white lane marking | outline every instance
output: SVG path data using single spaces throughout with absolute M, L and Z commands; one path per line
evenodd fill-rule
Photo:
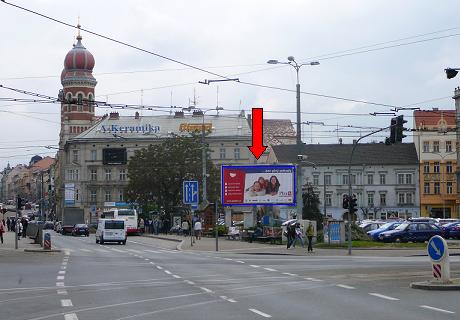
M 65 266 L 61 266 L 60 269 L 64 270 L 68 267 Z
M 62 262 L 62 265 L 65 266 L 69 263 L 67 262 Z
M 316 282 L 320 282 L 324 280 L 313 278 L 308 277 L 303 279 Z
M 56 286 L 59 287 L 64 287 L 64 282 L 56 282 Z
M 257 268 L 261 267 L 260 266 L 256 265 L 250 265 L 250 267 Z
M 370 295 L 384 299 L 392 301 L 397 301 L 400 299 L 392 297 L 376 293 L 367 293 Z
M 126 249 L 129 251 L 136 253 L 143 253 L 141 251 L 133 249 Z
M 148 258 L 143 259 L 146 261 L 147 261 L 151 260 Z
M 60 271 L 58 271 L 58 274 L 64 274 L 67 272 L 63 270 Z
M 93 252 L 91 250 L 87 249 L 80 249 L 80 251 L 87 252 Z
M 235 262 L 244 264 L 246 262 L 238 260 Z
M 237 301 L 233 299 L 229 298 L 229 299 L 226 300 L 232 303 L 236 303 Z
M 154 262 L 150 262 L 150 264 L 155 265 L 155 263 Z
M 112 250 L 116 252 L 125 253 L 125 251 L 113 248 L 111 248 Z
M 164 272 L 169 275 L 173 274 L 169 271 L 167 270 L 166 270 Z
M 220 296 L 220 298 L 229 302 L 236 303 L 237 301 L 233 299 L 229 298 L 226 296 Z
M 157 269 L 161 270 L 164 269 L 160 266 L 157 266 L 156 265 Z
M 190 285 L 194 285 L 195 283 L 189 280 L 185 280 L 183 281 Z
M 212 290 L 209 289 L 204 287 L 199 287 L 199 288 L 208 293 L 212 293 Z
M 268 271 L 276 272 L 278 270 L 271 268 L 263 268 Z
M 419 307 L 432 310 L 435 311 L 437 311 L 445 313 L 454 314 L 455 312 L 447 310 L 434 307 L 433 307 L 426 305 L 420 305 Z
M 224 258 L 224 260 L 231 261 L 233 261 L 233 259 L 229 258 Z
M 252 309 L 252 308 L 248 310 L 259 315 L 266 318 L 271 318 L 271 315 L 265 313 L 256 309 Z
M 71 300 L 69 299 L 61 299 L 61 306 L 64 307 L 72 307 L 73 305 Z
M 156 253 L 161 253 L 159 251 L 151 250 L 144 250 L 145 252 Z
M 285 272 L 281 274 L 292 276 L 299 276 L 297 274 L 289 273 Z
M 355 289 L 355 287 L 350 286 L 342 284 L 338 284 L 335 286 L 340 287 L 346 289 Z
M 57 289 L 57 294 L 60 295 L 67 295 L 68 294 L 67 291 L 68 290 L 62 289 L 58 290 Z
M 78 320 L 78 318 L 76 314 L 74 313 L 70 313 L 72 314 L 65 314 L 64 317 L 65 320 Z
M 58 276 L 57 275 L 56 280 L 64 280 L 65 278 L 65 276 Z
M 181 277 L 177 275 L 171 275 L 175 278 L 180 279 Z

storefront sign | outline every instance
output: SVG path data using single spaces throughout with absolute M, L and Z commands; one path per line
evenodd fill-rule
M 160 126 L 156 126 L 149 124 L 140 125 L 136 126 L 122 125 L 117 124 L 114 124 L 110 125 L 101 125 L 100 129 L 102 133 L 143 133 L 141 134 L 148 133 L 159 133 L 160 131 Z

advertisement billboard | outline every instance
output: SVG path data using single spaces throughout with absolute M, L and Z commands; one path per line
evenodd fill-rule
M 75 203 L 75 184 L 73 183 L 66 183 L 65 186 L 65 204 L 68 205 L 74 205 Z
M 239 205 L 296 205 L 296 169 L 294 165 L 264 165 L 242 166 L 227 166 L 223 165 L 221 169 L 221 193 L 222 205 L 226 206 Z

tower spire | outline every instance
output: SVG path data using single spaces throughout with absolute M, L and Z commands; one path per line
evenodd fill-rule
M 78 16 L 77 25 L 77 31 L 78 29 L 77 38 L 76 36 L 77 41 L 81 41 L 82 39 L 80 32 L 81 27 L 80 22 L 80 16 Z

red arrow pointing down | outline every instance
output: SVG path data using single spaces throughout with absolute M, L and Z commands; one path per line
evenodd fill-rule
M 256 159 L 260 159 L 259 158 L 266 149 L 268 147 L 263 145 L 263 108 L 252 108 L 252 145 L 248 147 Z

